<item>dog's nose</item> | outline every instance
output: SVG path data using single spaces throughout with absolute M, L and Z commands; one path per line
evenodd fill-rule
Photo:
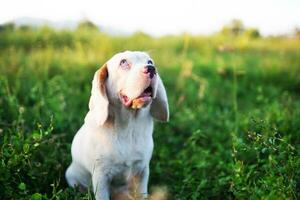
M 146 68 L 146 73 L 149 73 L 151 80 L 153 78 L 156 73 L 156 70 L 154 66 L 152 65 L 147 65 Z

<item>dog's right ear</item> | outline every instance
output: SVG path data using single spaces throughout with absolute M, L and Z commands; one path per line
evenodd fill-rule
M 92 116 L 93 116 L 96 123 L 99 126 L 104 124 L 108 117 L 109 112 L 108 110 L 109 102 L 107 96 L 105 83 L 108 76 L 107 64 L 104 64 L 102 67 L 95 72 L 92 84 L 91 96 L 89 102 L 89 108 L 91 113 L 92 111 Z

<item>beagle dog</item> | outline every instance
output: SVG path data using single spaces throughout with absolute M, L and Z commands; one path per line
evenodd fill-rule
M 68 184 L 73 187 L 86 188 L 91 184 L 97 200 L 105 200 L 123 198 L 129 196 L 133 190 L 137 191 L 138 198 L 147 198 L 148 194 L 149 163 L 151 159 L 153 148 L 153 119 L 165 122 L 169 120 L 169 112 L 167 96 L 164 86 L 155 66 L 154 62 L 148 54 L 144 52 L 134 51 L 125 51 L 115 55 L 100 68 L 96 72 L 93 79 L 92 84 L 91 96 L 89 102 L 89 110 L 85 118 L 84 123 L 74 137 L 71 150 L 72 158 L 72 162 L 65 173 Z

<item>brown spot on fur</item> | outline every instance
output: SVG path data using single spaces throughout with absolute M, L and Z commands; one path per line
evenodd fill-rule
M 114 124 L 114 120 L 113 116 L 109 115 L 103 126 L 106 128 L 110 128 L 109 129 L 113 128 Z
M 111 199 L 114 200 L 143 200 L 146 198 L 143 198 L 139 192 L 139 185 L 141 177 L 141 174 L 136 174 L 138 175 L 133 176 L 130 181 L 129 181 L 127 186 L 125 186 L 125 187 L 113 192 L 111 196 Z M 147 199 L 152 200 L 168 200 L 168 192 L 166 187 L 155 187 L 153 191 L 146 200 Z
M 99 78 L 100 84 L 100 89 L 102 93 L 105 93 L 105 82 L 108 76 L 107 64 L 104 64 L 98 71 Z
M 112 194 L 111 199 L 114 200 L 133 200 L 128 192 L 129 191 L 123 190 L 125 191 L 121 191 L 113 193 Z
M 104 82 L 108 76 L 107 64 L 105 64 L 98 70 L 100 70 L 99 73 L 99 78 L 101 83 L 105 83 Z

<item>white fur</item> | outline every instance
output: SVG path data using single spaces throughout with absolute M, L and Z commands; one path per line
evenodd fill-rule
M 92 183 L 94 192 L 97 200 L 107 200 L 111 198 L 111 194 L 119 190 L 127 190 L 130 182 L 136 176 L 141 177 L 138 179 L 139 191 L 142 197 L 147 197 L 148 192 L 147 188 L 149 173 L 149 163 L 152 155 L 153 145 L 152 132 L 153 134 L 153 117 L 162 121 L 168 121 L 169 116 L 167 96 L 162 81 L 157 73 L 153 79 L 150 79 L 141 72 L 150 58 L 148 54 L 141 52 L 133 52 L 127 51 L 114 55 L 106 64 L 108 76 L 103 85 L 99 79 L 100 69 L 95 73 L 89 106 L 90 110 L 87 114 L 83 125 L 75 136 L 72 145 L 72 162 L 66 172 L 66 178 L 70 187 L 78 186 L 86 188 Z M 120 91 L 125 92 L 127 96 L 133 99 L 139 96 L 150 84 L 152 87 L 154 96 L 151 103 L 138 110 L 127 108 L 122 104 L 118 96 Z M 125 70 L 120 68 L 120 60 L 125 58 L 130 62 L 132 68 Z

